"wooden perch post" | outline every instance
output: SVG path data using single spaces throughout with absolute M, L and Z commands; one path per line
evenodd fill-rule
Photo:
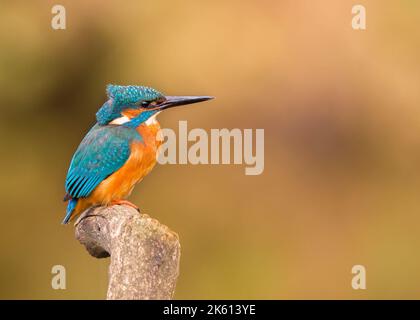
M 110 257 L 109 276 L 109 283 L 107 295 L 107 299 L 171 299 L 174 294 L 177 278 L 179 273 L 180 245 L 177 234 L 147 215 L 138 213 L 135 209 L 127 206 L 116 205 L 108 207 L 96 207 L 88 210 L 76 221 L 76 237 L 93 257 L 100 258 Z

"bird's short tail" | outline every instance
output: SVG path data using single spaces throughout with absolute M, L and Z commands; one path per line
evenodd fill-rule
M 70 199 L 68 203 L 66 215 L 62 222 L 62 224 L 67 224 L 70 220 L 75 208 L 77 204 L 77 200 L 79 199 Z

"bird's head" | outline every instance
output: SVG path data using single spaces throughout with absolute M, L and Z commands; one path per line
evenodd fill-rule
M 123 124 L 136 126 L 146 121 L 161 111 L 172 107 L 195 103 L 204 101 L 214 98 L 207 96 L 166 96 L 153 88 L 142 86 L 130 86 L 108 85 L 107 90 L 108 99 L 98 111 L 96 115 L 97 122 L 101 125 L 105 125 L 110 123 L 117 124 Z

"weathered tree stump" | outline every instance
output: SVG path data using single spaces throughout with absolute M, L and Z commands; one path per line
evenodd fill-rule
M 109 283 L 107 295 L 107 299 L 171 299 L 174 294 L 177 278 L 179 274 L 180 246 L 178 235 L 165 226 L 145 214 L 140 214 L 135 209 L 128 206 L 115 205 L 108 207 L 95 207 L 88 210 L 77 220 L 75 233 L 76 237 L 92 256 L 98 258 L 110 257 L 109 274 Z

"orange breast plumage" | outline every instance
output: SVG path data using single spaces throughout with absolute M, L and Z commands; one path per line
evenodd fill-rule
M 133 142 L 130 147 L 130 156 L 123 166 L 99 184 L 88 197 L 79 199 L 75 209 L 74 215 L 79 214 L 91 206 L 96 205 L 107 205 L 114 201 L 127 198 L 131 193 L 135 185 L 139 182 L 152 170 L 156 163 L 156 157 L 158 149 L 161 144 L 161 140 L 157 138 L 160 129 L 159 122 L 155 121 L 150 125 L 142 124 L 137 128 L 138 133 L 142 136 L 142 140 Z

